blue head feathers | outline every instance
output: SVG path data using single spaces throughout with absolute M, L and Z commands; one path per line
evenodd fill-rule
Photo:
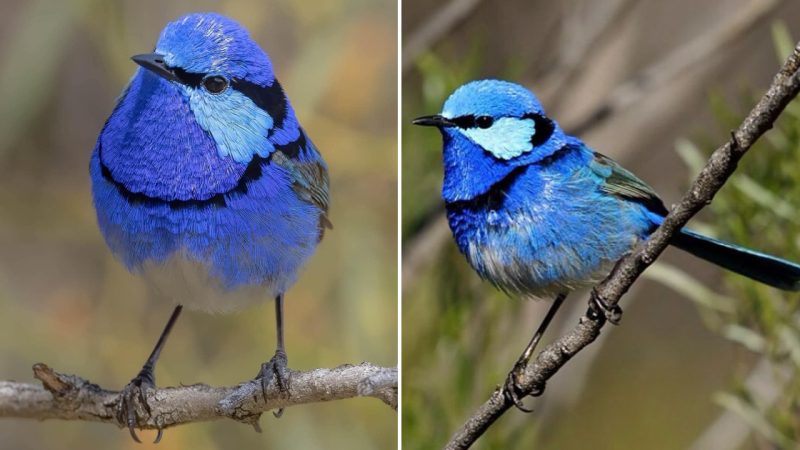
M 444 153 L 445 176 L 442 197 L 447 201 L 469 200 L 485 193 L 493 185 L 507 176 L 515 169 L 544 159 L 563 147 L 567 138 L 556 122 L 546 117 L 539 101 L 531 92 L 518 84 L 497 80 L 482 80 L 468 83 L 457 89 L 447 100 L 440 115 L 418 118 L 415 124 L 437 126 L 441 131 L 445 140 Z
M 152 54 L 138 55 L 133 58 L 142 67 L 132 79 L 117 108 L 109 119 L 99 142 L 100 159 L 108 172 L 129 191 L 165 200 L 206 199 L 233 189 L 254 157 L 267 158 L 278 146 L 297 141 L 300 131 L 294 113 L 274 75 L 269 58 L 239 24 L 223 16 L 209 13 L 187 15 L 166 26 Z
M 246 29 L 227 17 L 213 13 L 196 13 L 184 16 L 167 25 L 162 32 L 156 45 L 155 53 L 162 55 L 166 66 L 181 69 L 189 73 L 200 74 L 220 75 L 229 79 L 245 80 L 263 87 L 273 82 L 274 76 L 270 59 L 252 39 Z

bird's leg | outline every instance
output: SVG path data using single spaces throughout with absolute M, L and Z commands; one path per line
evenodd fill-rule
M 175 308 L 150 355 L 140 371 L 122 390 L 116 411 L 118 421 L 127 424 L 131 436 L 136 442 L 141 443 L 135 431 L 135 426 L 137 422 L 136 411 L 137 400 L 149 415 L 151 411 L 146 399 L 145 389 L 155 389 L 155 381 L 154 368 L 171 330 L 178 318 L 182 310 L 182 306 L 178 304 Z M 159 428 L 154 443 L 158 443 L 162 438 L 163 430 Z
M 586 314 L 591 320 L 596 321 L 607 320 L 614 325 L 619 325 L 623 312 L 622 308 L 618 304 L 610 305 L 597 293 L 597 286 L 590 293 L 589 307 Z M 622 259 L 620 259 L 615 264 L 611 272 L 612 274 L 616 273 L 619 269 Z
M 262 394 L 266 402 L 267 391 L 274 379 L 279 391 L 283 394 L 287 394 L 290 373 L 288 367 L 288 359 L 285 350 L 284 344 L 283 321 L 283 294 L 276 296 L 275 305 L 277 340 L 277 347 L 274 356 L 267 362 L 263 363 L 256 378 L 261 380 Z M 283 407 L 272 414 L 276 417 L 280 417 L 283 412 Z
M 520 397 L 522 390 L 520 383 L 520 379 L 526 368 L 535 349 L 553 318 L 562 304 L 566 297 L 566 294 L 559 294 L 555 299 L 549 310 L 522 354 L 521 354 L 514 367 L 508 375 L 502 390 L 503 394 L 507 400 L 512 402 L 520 410 L 526 412 L 533 411 L 525 408 Z M 527 395 L 536 396 L 541 395 L 545 386 L 537 386 L 535 390 Z

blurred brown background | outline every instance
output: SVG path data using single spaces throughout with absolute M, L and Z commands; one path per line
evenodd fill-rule
M 285 0 L 173 1 L 1 0 L 0 13 L 0 379 L 32 381 L 31 364 L 42 361 L 60 371 L 79 374 L 107 388 L 120 388 L 137 373 L 168 317 L 173 306 L 152 301 L 146 286 L 117 263 L 106 249 L 96 225 L 89 188 L 88 161 L 96 136 L 135 67 L 129 56 L 151 50 L 164 24 L 187 12 L 214 10 L 240 21 L 271 56 L 278 75 L 301 120 L 328 162 L 331 176 L 333 229 L 326 237 L 296 286 L 288 293 L 286 306 L 287 346 L 291 368 L 306 369 L 367 361 L 393 367 L 397 360 L 396 133 L 396 4 L 393 0 L 308 2 Z M 279 421 L 266 414 L 261 420 L 263 435 L 230 420 L 167 429 L 159 449 L 286 448 L 392 449 L 396 441 L 396 413 L 373 398 L 289 408 Z M 226 386 L 252 377 L 274 350 L 273 303 L 225 317 L 189 312 L 178 323 L 155 371 L 159 386 L 201 382 Z M 126 432 L 104 424 L 49 421 L 44 423 L 0 419 L 0 449 L 151 448 L 133 443 Z M 142 440 L 152 440 L 154 433 L 142 432 Z
M 452 89 L 469 80 L 487 77 L 513 79 L 536 91 L 547 112 L 569 132 L 577 133 L 593 148 L 616 159 L 654 187 L 668 206 L 678 200 L 702 162 L 763 92 L 780 65 L 780 44 L 790 35 L 800 39 L 800 2 L 793 0 L 675 0 L 510 0 L 506 1 L 454 0 L 435 4 L 420 0 L 405 0 L 402 13 L 403 139 L 403 447 L 419 450 L 440 447 L 504 378 L 550 304 L 507 297 L 479 280 L 452 243 L 439 196 L 441 181 L 441 139 L 438 133 L 409 125 L 413 117 L 437 113 Z M 606 327 L 600 340 L 581 353 L 550 381 L 543 397 L 525 402 L 536 410 L 530 416 L 511 410 L 474 446 L 481 449 L 702 449 L 799 448 L 800 434 L 797 370 L 800 338 L 797 294 L 785 295 L 722 272 L 679 251 L 669 250 L 623 300 L 624 316 L 621 327 Z M 700 230 L 800 261 L 800 174 L 800 118 L 796 101 L 787 114 L 785 129 L 767 135 L 764 145 L 743 160 L 738 177 L 692 225 Z M 560 335 L 586 310 L 586 294 L 574 293 L 544 340 Z

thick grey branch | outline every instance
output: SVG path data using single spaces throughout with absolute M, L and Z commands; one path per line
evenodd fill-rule
M 714 196 L 735 170 L 740 159 L 763 134 L 771 128 L 788 103 L 800 93 L 800 42 L 774 79 L 768 90 L 736 130 L 732 132 L 730 140 L 716 150 L 680 202 L 665 219 L 662 225 L 643 243 L 637 246 L 631 254 L 620 260 L 610 275 L 593 290 L 592 297 L 613 307 L 648 266 L 653 263 L 670 242 L 672 236 L 686 224 L 690 218 L 711 202 Z M 593 320 L 585 315 L 574 329 L 538 353 L 533 363 L 528 366 L 521 381 L 524 393 L 528 394 L 541 387 L 573 356 L 596 339 L 606 320 Z M 464 424 L 453 436 L 445 449 L 467 449 L 507 410 L 512 406 L 498 390 Z
M 288 393 L 282 396 L 274 387 L 268 390 L 266 398 L 262 395 L 260 382 L 249 381 L 233 387 L 213 387 L 201 384 L 156 389 L 146 393 L 151 413 L 147 414 L 141 405 L 137 405 L 139 420 L 135 427 L 143 429 L 161 429 L 187 423 L 214 420 L 226 417 L 256 426 L 262 412 L 295 405 L 365 396 L 377 398 L 393 408 L 397 409 L 397 368 L 378 367 L 367 362 L 356 365 L 344 365 L 330 369 L 321 368 L 303 372 L 291 371 Z M 60 374 L 43 364 L 36 364 L 33 368 L 35 377 L 42 382 L 42 386 L 8 381 L 0 381 L 0 417 L 97 421 L 124 426 L 116 418 L 116 409 L 120 392 L 106 390 L 78 376 Z

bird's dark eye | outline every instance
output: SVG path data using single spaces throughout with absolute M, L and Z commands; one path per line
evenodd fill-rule
M 489 116 L 480 116 L 475 119 L 475 124 L 480 128 L 485 129 L 491 127 L 493 123 L 493 118 Z
M 203 79 L 203 85 L 207 91 L 213 94 L 217 94 L 221 93 L 226 90 L 229 84 L 228 80 L 221 76 L 210 76 Z

